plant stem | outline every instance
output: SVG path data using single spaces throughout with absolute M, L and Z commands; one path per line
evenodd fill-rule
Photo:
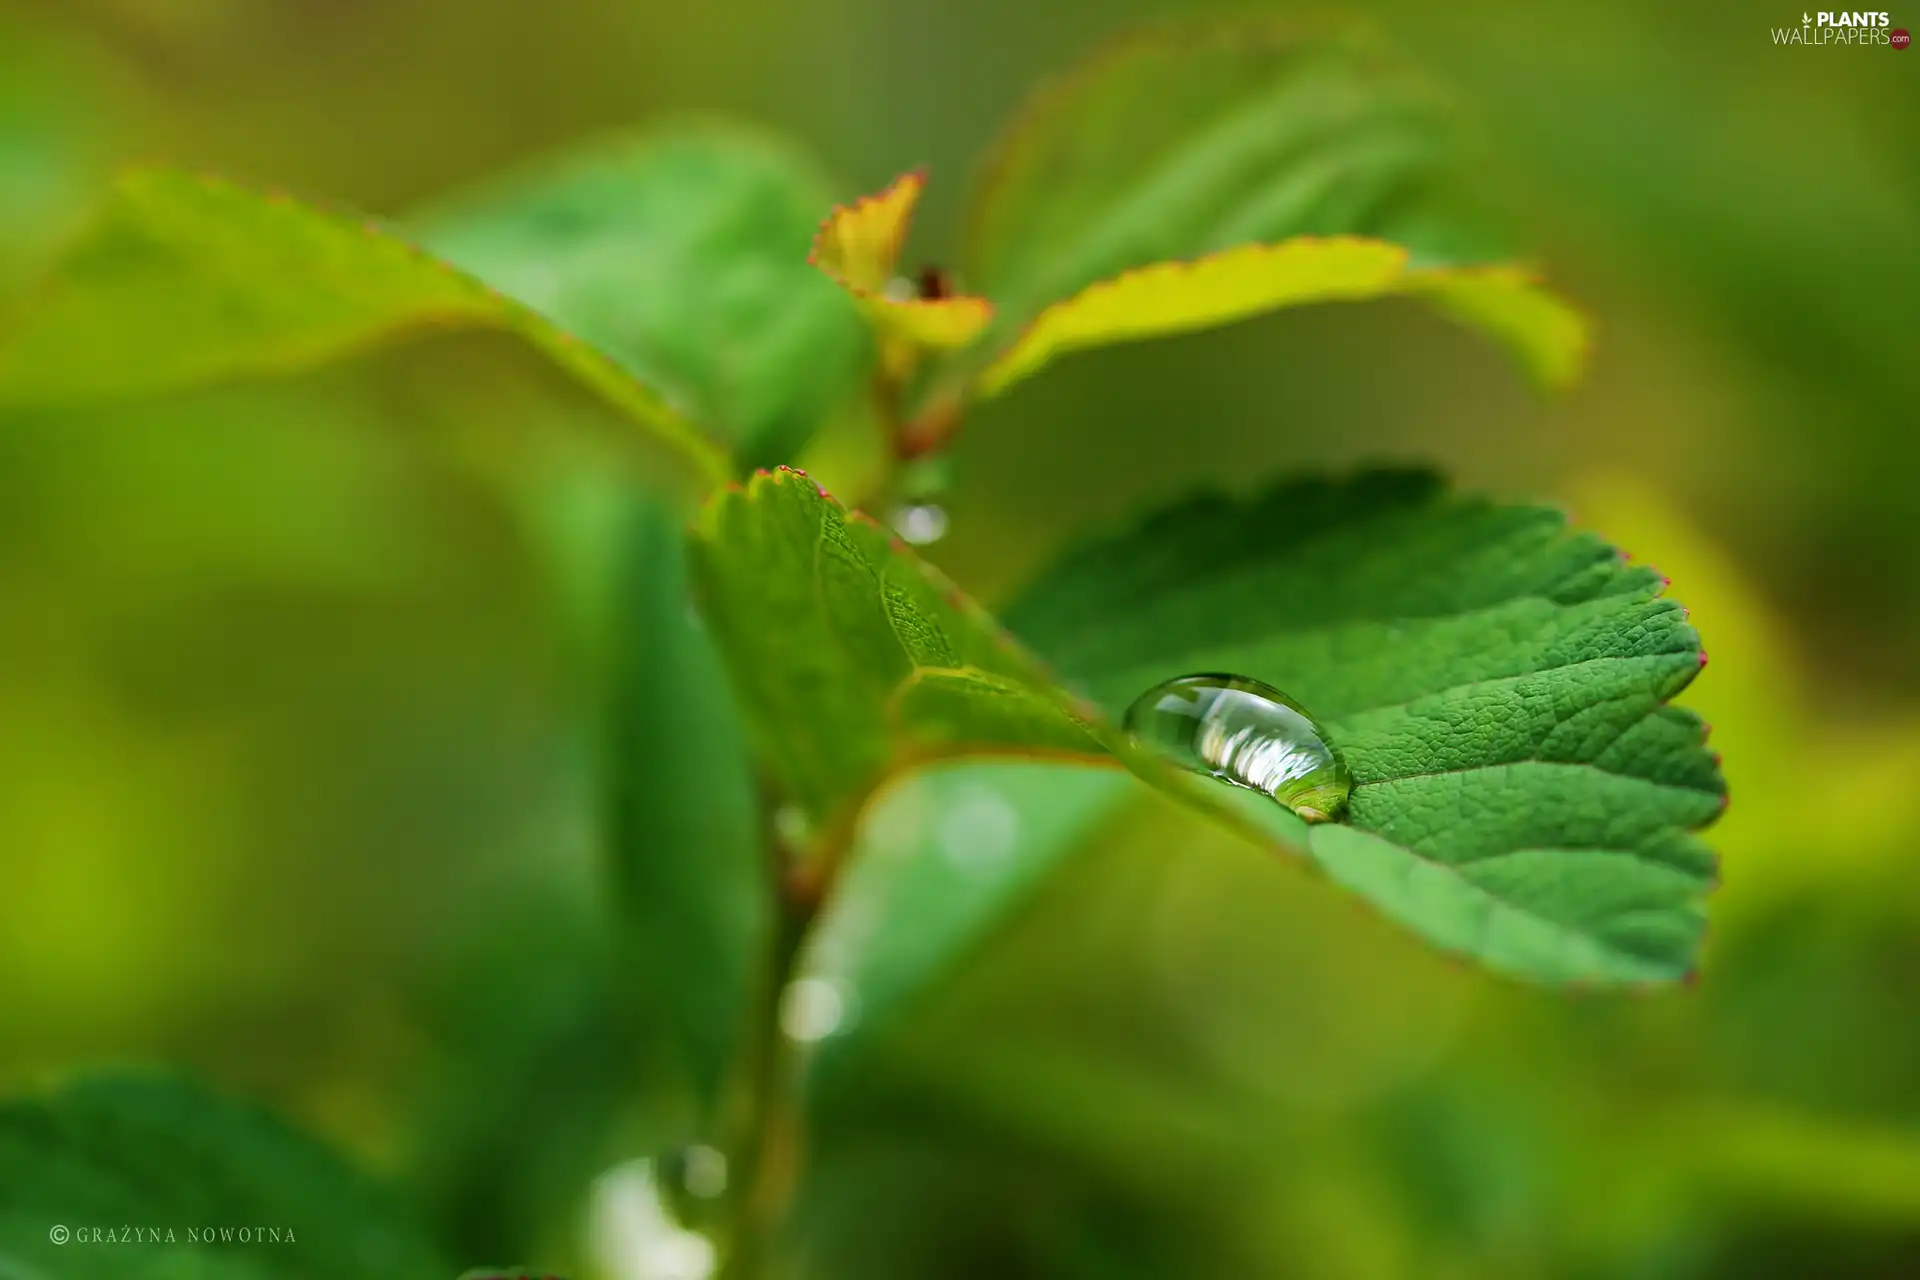
M 818 897 L 791 892 L 786 858 L 776 836 L 773 873 L 780 889 L 774 935 L 745 1050 L 741 1073 L 743 1097 L 730 1153 L 735 1165 L 725 1255 L 718 1280 L 762 1280 L 769 1274 L 774 1240 L 787 1211 L 799 1170 L 802 1120 L 798 1085 L 801 1065 L 795 1043 L 781 1030 L 780 1015 L 783 996 L 794 975 L 802 947 L 820 906 Z

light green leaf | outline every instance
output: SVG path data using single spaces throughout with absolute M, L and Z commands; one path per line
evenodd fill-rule
M 0 408 L 84 403 L 180 390 L 212 381 L 304 370 L 397 337 L 433 329 L 500 329 L 521 336 L 602 395 L 711 482 L 728 474 L 727 453 L 617 364 L 544 317 L 421 251 L 379 222 L 343 215 L 227 183 L 159 168 L 126 172 L 86 234 L 0 331 Z
M 119 1074 L 83 1079 L 47 1097 L 17 1100 L 0 1108 L 0 1184 L 8 1188 L 0 1207 L 0 1272 L 13 1280 L 51 1280 L 55 1277 L 245 1280 L 362 1280 L 370 1274 L 400 1280 L 434 1280 L 454 1272 L 396 1204 L 326 1151 L 265 1113 L 172 1077 Z M 79 1233 L 133 1228 L 173 1233 L 173 1240 L 96 1243 Z M 281 1239 L 241 1241 L 239 1229 L 281 1231 Z M 210 1243 L 193 1241 L 190 1231 L 232 1231 Z
M 850 821 L 861 799 L 911 761 L 979 751 L 1104 757 L 1106 749 L 1071 701 L 985 613 L 861 512 L 848 514 L 805 474 L 782 468 L 712 498 L 697 529 L 693 561 L 700 598 L 759 750 L 787 793 L 822 828 Z
M 732 442 L 749 466 L 792 459 L 810 434 L 859 390 L 869 347 L 852 301 L 807 265 L 808 249 L 834 188 L 795 147 L 744 128 L 713 122 L 610 140 L 412 218 L 428 248 L 568 328 L 667 397 L 681 412 Z
M 1559 511 L 1458 498 L 1423 473 L 1390 472 L 1282 486 L 1253 501 L 1204 498 L 1157 514 L 1133 532 L 1083 547 L 1041 578 L 1008 614 L 1018 632 L 1097 702 L 1115 711 L 1160 680 L 1197 671 L 1228 671 L 1266 681 L 1301 699 L 1330 731 L 1355 778 L 1347 822 L 1308 829 L 1306 852 L 1325 873 L 1436 943 L 1518 976 L 1553 981 L 1652 981 L 1680 977 L 1691 969 L 1704 919 L 1699 901 L 1715 877 L 1712 856 L 1692 834 L 1722 810 L 1726 792 L 1697 716 L 1667 704 L 1703 666 L 1698 637 L 1653 571 L 1631 566 L 1598 536 L 1569 532 Z M 1243 818 L 1271 825 L 1261 796 L 1233 793 Z
M 1297 237 L 1360 236 L 1406 249 L 1408 273 L 1503 263 L 1510 253 L 1473 191 L 1485 188 L 1473 140 L 1452 105 L 1364 36 L 1348 30 L 1298 30 L 1265 21 L 1171 26 L 1118 42 L 1039 94 L 993 149 L 969 205 L 962 263 L 966 284 L 995 301 L 995 322 L 970 369 L 995 356 L 1002 362 L 982 388 L 991 395 L 1037 367 L 1052 351 L 1216 324 L 1321 295 L 1280 286 L 1264 299 L 1245 277 L 1261 264 L 1229 261 L 1209 278 L 1204 269 L 1211 255 L 1256 244 L 1281 249 Z M 1512 269 L 1491 278 L 1500 294 L 1525 292 L 1525 304 L 1481 300 L 1454 301 L 1442 309 L 1516 348 L 1531 370 L 1550 382 L 1573 377 L 1585 348 L 1585 327 L 1575 313 Z M 1086 309 L 1145 268 L 1157 284 L 1112 325 L 1095 325 Z M 1050 346 L 1022 331 L 1050 324 L 1079 329 L 1078 341 Z M 1156 304 L 1170 310 L 1166 325 L 1154 325 Z
M 825 1081 L 915 1007 L 917 997 L 993 934 L 1068 860 L 1112 827 L 1127 796 L 1140 794 L 1139 784 L 1125 773 L 1067 762 L 1025 760 L 953 761 L 913 771 L 878 792 L 863 818 L 854 855 L 805 957 L 807 975 L 834 985 L 853 1014 L 844 1032 L 820 1045 L 809 1081 Z

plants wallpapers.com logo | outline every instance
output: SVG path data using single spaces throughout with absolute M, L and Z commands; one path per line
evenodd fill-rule
M 1909 33 L 1905 28 L 1892 29 L 1888 12 L 1822 11 L 1817 13 L 1803 12 L 1801 25 L 1773 28 L 1771 34 L 1775 45 L 1811 47 L 1858 48 L 1876 46 L 1904 50 L 1910 43 Z

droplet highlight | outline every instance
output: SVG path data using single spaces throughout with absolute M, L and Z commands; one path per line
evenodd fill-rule
M 946 534 L 948 526 L 948 515 L 942 507 L 933 503 L 922 502 L 905 505 L 896 510 L 893 517 L 894 528 L 901 538 L 915 546 L 928 545 L 940 541 Z
M 803 977 L 793 981 L 785 988 L 780 1005 L 780 1025 L 785 1034 L 798 1043 L 813 1043 L 825 1039 L 841 1027 L 846 1011 L 842 990 L 831 980 L 813 977 Z
M 705 1145 L 695 1145 L 685 1148 L 680 1154 L 680 1177 L 682 1185 L 689 1194 L 702 1199 L 713 1199 L 723 1195 L 728 1186 L 729 1168 L 725 1155 L 715 1148 Z
M 1123 726 L 1137 741 L 1156 750 L 1180 767 L 1268 795 L 1309 823 L 1332 821 L 1345 809 L 1351 789 L 1350 773 L 1326 734 L 1300 704 L 1274 687 L 1246 677 L 1220 673 L 1204 673 L 1180 677 L 1157 685 L 1135 700 L 1125 714 Z

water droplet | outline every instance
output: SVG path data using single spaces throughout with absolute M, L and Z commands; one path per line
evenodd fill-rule
M 895 529 L 904 540 L 915 545 L 927 545 L 939 541 L 946 533 L 948 526 L 948 515 L 941 506 L 931 503 L 915 503 L 901 507 L 894 512 L 893 522 Z
M 802 1043 L 812 1043 L 826 1038 L 840 1027 L 846 1009 L 839 986 L 826 979 L 808 977 L 797 979 L 788 985 L 783 994 L 780 1009 L 780 1026 L 788 1037 Z
M 1336 818 L 1347 801 L 1351 787 L 1349 772 L 1322 729 L 1299 704 L 1274 687 L 1245 677 L 1211 673 L 1184 676 L 1156 686 L 1137 698 L 1125 713 L 1124 726 L 1139 742 L 1159 750 L 1179 766 L 1272 796 L 1308 823 Z
M 773 825 L 777 836 L 790 849 L 802 849 L 812 836 L 812 824 L 804 810 L 795 805 L 780 805 L 773 814 Z
M 687 1192 L 701 1199 L 712 1199 L 724 1194 L 728 1184 L 728 1163 L 724 1154 L 715 1148 L 705 1145 L 693 1145 L 680 1152 L 681 1170 L 681 1181 Z
M 919 295 L 918 282 L 906 277 L 896 276 L 890 278 L 881 289 L 882 297 L 888 302 L 903 303 L 915 300 Z

